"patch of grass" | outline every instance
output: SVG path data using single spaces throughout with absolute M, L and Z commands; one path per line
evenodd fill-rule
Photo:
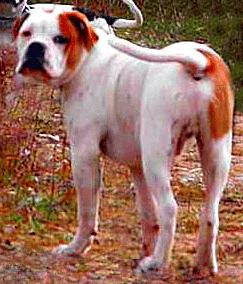
M 188 210 L 181 214 L 180 215 L 180 219 L 178 223 L 178 228 L 179 232 L 183 234 L 188 233 L 194 233 L 198 232 L 199 226 L 199 212 L 197 207 L 193 206 L 194 207 L 191 207 L 190 211 Z
M 3 221 L 11 221 L 17 224 L 18 224 L 22 223 L 26 218 L 22 215 L 20 214 L 17 214 L 13 215 L 6 217 L 3 218 Z

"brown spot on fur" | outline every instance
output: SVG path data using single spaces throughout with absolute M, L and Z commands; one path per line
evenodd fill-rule
M 54 10 L 52 9 L 45 9 L 44 12 L 49 13 L 53 13 Z
M 142 248 L 142 257 L 144 257 L 148 256 L 152 254 L 154 250 L 154 243 L 148 242 L 150 243 L 145 244 L 147 243 L 143 243 Z
M 99 146 L 101 151 L 104 155 L 107 155 L 107 142 L 108 136 L 106 133 L 101 139 Z
M 60 29 L 64 36 L 68 38 L 70 42 L 67 45 L 65 50 L 67 57 L 67 67 L 74 70 L 80 58 L 82 52 L 82 48 L 85 48 L 89 53 L 92 47 L 98 40 L 98 36 L 90 25 L 88 20 L 86 16 L 78 12 L 74 11 L 75 12 L 66 12 L 60 15 L 59 18 Z
M 206 57 L 208 61 L 208 65 L 205 71 L 207 76 L 211 79 L 214 87 L 214 92 L 213 97 L 208 107 L 208 111 L 211 137 L 215 139 L 220 139 L 232 129 L 233 108 L 234 102 L 234 97 L 230 82 L 230 76 L 229 71 L 226 65 L 221 58 L 215 55 L 204 52 L 206 51 L 198 50 L 203 53 Z
M 212 222 L 210 221 L 208 221 L 207 224 L 208 227 L 212 228 L 213 226 Z
M 155 233 L 158 234 L 159 230 L 160 229 L 158 224 L 156 224 L 153 229 L 154 229 Z
M 198 66 L 195 64 L 191 62 L 187 63 L 187 69 L 193 74 L 198 70 Z
M 148 256 L 153 253 L 155 245 L 156 236 L 158 235 L 160 229 L 158 224 L 156 224 L 152 226 L 143 227 L 144 233 L 145 234 L 143 239 L 142 252 L 142 256 Z
M 89 234 L 91 234 L 91 236 L 97 236 L 97 232 L 95 231 L 93 231 Z
M 145 255 L 148 256 L 149 255 L 148 251 L 148 247 L 144 242 L 143 247 L 144 248 L 142 248 Z

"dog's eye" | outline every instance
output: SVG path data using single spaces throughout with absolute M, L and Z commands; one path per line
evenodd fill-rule
M 53 39 L 53 42 L 57 44 L 65 44 L 69 42 L 70 41 L 69 38 L 66 37 L 61 35 L 57 35 L 59 36 L 55 36 Z
M 31 32 L 29 31 L 23 31 L 22 34 L 23 37 L 27 37 L 26 38 L 31 36 Z

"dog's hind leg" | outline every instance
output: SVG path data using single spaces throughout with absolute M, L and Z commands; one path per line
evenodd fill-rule
M 148 187 L 144 176 L 142 166 L 132 167 L 131 171 L 135 180 L 135 183 L 138 190 L 138 202 L 139 208 L 140 222 L 142 229 L 143 234 L 142 247 L 142 257 L 149 256 L 154 250 L 156 240 L 159 230 L 159 226 L 156 219 L 154 204 L 151 193 Z
M 210 139 L 210 141 L 203 141 L 202 138 L 198 138 L 198 145 L 201 157 L 204 177 L 204 181 L 206 188 L 205 204 L 201 216 L 201 223 L 199 235 L 198 250 L 197 254 L 195 271 L 204 267 L 209 269 L 213 273 L 218 271 L 218 267 L 216 257 L 216 240 L 218 232 L 219 222 L 218 209 L 220 200 L 224 187 L 225 186 L 230 165 L 231 149 L 231 139 L 232 134 L 228 133 L 219 139 Z
M 145 177 L 148 185 L 151 191 L 154 204 L 156 211 L 159 228 L 154 251 L 151 255 L 142 259 L 139 265 L 139 270 L 146 272 L 152 269 L 162 268 L 163 269 L 169 261 L 171 249 L 173 244 L 174 235 L 176 223 L 176 219 L 177 205 L 172 192 L 170 185 L 171 157 L 172 153 L 170 131 L 168 121 L 161 121 L 160 116 L 156 116 L 156 112 L 151 112 L 147 107 L 148 112 L 144 109 L 141 133 L 141 141 L 143 165 Z

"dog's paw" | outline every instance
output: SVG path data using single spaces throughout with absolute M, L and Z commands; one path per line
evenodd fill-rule
M 76 250 L 74 246 L 66 245 L 61 245 L 57 247 L 53 250 L 53 253 L 56 255 L 73 255 L 77 254 L 77 248 Z
M 193 267 L 193 273 L 196 274 L 203 275 L 208 273 L 213 276 L 218 274 L 218 269 L 217 265 L 215 266 L 208 266 L 210 267 L 196 265 L 196 266 Z
M 86 246 L 84 247 L 71 244 L 67 245 L 61 245 L 57 247 L 53 250 L 53 253 L 56 255 L 66 255 L 75 256 L 87 253 L 90 250 L 91 246 Z
M 158 270 L 160 268 L 161 264 L 159 262 L 155 261 L 153 257 L 152 256 L 148 256 L 148 257 L 143 258 L 140 262 L 136 270 L 141 272 L 146 273 L 151 272 L 153 270 Z

